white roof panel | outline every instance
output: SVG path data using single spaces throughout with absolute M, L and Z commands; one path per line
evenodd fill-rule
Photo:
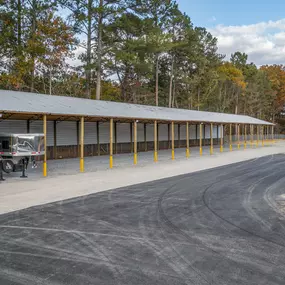
M 106 101 L 91 100 L 79 98 L 61 96 L 47 95 L 33 93 L 13 91 L 0 90 L 0 112 L 5 113 L 5 112 L 10 113 L 16 112 L 23 113 L 36 113 L 56 115 L 61 115 L 99 117 L 111 118 L 111 117 L 124 119 L 131 118 L 145 120 L 153 120 L 174 121 L 181 122 L 186 121 L 216 123 L 229 123 L 252 124 L 272 125 L 271 123 L 247 116 L 243 115 L 237 115 L 221 113 L 200 111 L 181 109 L 160 107 L 122 103 Z

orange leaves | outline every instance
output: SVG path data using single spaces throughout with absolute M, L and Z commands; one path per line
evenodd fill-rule
M 37 26 L 37 31 L 32 39 L 30 43 L 32 48 L 35 52 L 38 58 L 39 62 L 49 67 L 59 65 L 63 61 L 64 57 L 70 55 L 72 48 L 76 41 L 71 27 L 67 26 L 64 22 L 60 17 L 56 16 L 51 12 L 49 12 L 46 18 L 38 21 Z
M 276 97 L 277 108 L 282 108 L 285 103 L 285 67 L 282 65 L 274 65 L 270 66 L 266 65 L 261 67 L 261 70 L 265 71 L 269 80 L 270 80 L 272 89 L 276 92 L 276 93 L 277 99 Z
M 244 79 L 244 77 L 242 71 L 234 66 L 234 65 L 228 62 L 223 63 L 219 68 L 218 66 L 218 71 L 222 79 L 227 80 L 232 82 L 243 90 L 245 90 L 245 89 L 247 85 Z

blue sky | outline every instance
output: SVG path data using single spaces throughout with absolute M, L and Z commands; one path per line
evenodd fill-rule
M 266 64 L 285 64 L 285 0 L 198 0 L 177 0 L 180 9 L 189 15 L 194 25 L 205 27 L 218 39 L 219 52 L 227 56 L 227 58 L 236 51 L 244 52 L 248 54 L 250 62 L 254 62 L 258 66 Z
M 231 25 L 243 25 L 254 24 L 259 22 L 275 21 L 284 18 L 285 14 L 285 0 L 177 0 L 181 10 L 185 12 L 189 15 L 196 26 L 203 26 L 210 27 L 216 24 Z

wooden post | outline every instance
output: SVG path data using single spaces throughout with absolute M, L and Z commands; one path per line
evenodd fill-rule
M 171 147 L 171 139 L 170 136 L 171 138 L 170 134 L 171 124 L 168 124 L 168 149 L 172 148 Z
M 274 143 L 274 126 L 272 126 L 272 143 Z
M 144 147 L 146 152 L 147 150 L 147 130 L 146 127 L 147 129 L 147 125 L 145 122 L 144 125 Z
M 53 158 L 56 159 L 57 159 L 57 121 L 55 121 L 53 122 L 54 128 L 54 141 L 53 146 L 54 144 L 53 149 Z
M 244 125 L 244 149 L 248 148 L 247 147 L 247 125 Z
M 211 123 L 210 126 L 210 155 L 213 155 L 213 123 Z
M 232 150 L 232 124 L 230 124 L 230 129 L 229 140 L 229 145 L 230 143 L 229 147 L 231 152 Z
M 80 172 L 84 172 L 84 117 L 81 117 L 80 124 Z
M 262 143 L 262 147 L 264 147 L 264 127 L 262 124 L 261 129 L 261 137 Z
M 224 136 L 224 127 L 222 123 L 220 126 L 220 152 L 223 152 Z
M 200 151 L 200 156 L 202 156 L 203 152 L 202 145 L 203 141 L 202 140 L 202 131 L 203 133 L 202 127 L 203 129 L 203 125 L 204 124 L 200 123 L 200 134 L 199 138 L 200 146 L 199 153 Z
M 46 177 L 47 175 L 47 116 L 45 115 L 43 115 L 43 125 L 44 141 L 44 150 L 43 171 L 43 176 Z
M 240 124 L 238 124 L 237 127 L 237 135 L 238 145 L 238 149 L 240 149 Z
M 260 129 L 259 131 L 259 127 L 260 126 L 256 125 L 256 147 L 260 146 L 259 145 L 259 133 Z
M 178 124 L 178 148 L 182 147 L 181 146 L 181 139 L 180 141 L 181 133 L 181 126 L 182 125 Z
M 154 162 L 157 162 L 158 160 L 157 145 L 157 122 L 155 119 L 154 124 Z
M 111 170 L 113 167 L 113 118 L 111 118 L 110 121 L 110 140 L 109 145 L 110 143 L 109 150 L 109 166 Z
M 190 154 L 189 145 L 189 122 L 186 122 L 186 158 L 189 158 Z
M 253 127 L 254 126 L 250 125 L 250 144 L 252 148 L 253 146 Z
M 175 147 L 174 132 L 174 122 L 171 122 L 171 134 L 172 146 L 172 150 L 171 154 L 172 156 L 172 160 L 176 159 L 175 158 Z
M 134 129 L 133 133 L 134 137 L 134 147 L 133 145 L 134 151 L 134 163 L 136 166 L 137 162 L 137 121 L 135 120 L 133 124 Z
M 100 156 L 100 134 L 99 125 L 99 121 L 97 121 L 96 124 L 97 139 L 97 155 Z

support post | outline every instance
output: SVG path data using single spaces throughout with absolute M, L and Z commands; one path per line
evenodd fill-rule
M 203 125 L 204 124 L 200 123 L 200 133 L 199 140 L 200 146 L 199 153 L 200 151 L 200 155 L 201 157 L 203 153 L 202 144 L 203 141 L 202 141 Z
M 213 123 L 211 123 L 210 126 L 210 155 L 213 155 Z
M 181 133 L 181 126 L 182 125 L 178 124 L 178 148 L 182 147 L 181 146 L 181 139 L 180 141 Z
M 171 141 L 170 136 L 171 138 L 170 134 L 171 124 L 168 124 L 168 149 L 172 148 L 171 147 Z
M 135 120 L 133 124 L 134 130 L 133 129 L 134 141 L 134 148 L 133 146 L 134 152 L 134 165 L 138 164 L 137 163 L 137 121 Z
M 55 121 L 53 122 L 54 128 L 54 136 L 53 151 L 53 158 L 56 159 L 57 159 L 57 121 Z
M 257 135 L 256 140 L 256 147 L 260 146 L 259 145 L 259 127 L 257 124 L 256 129 L 256 137 Z
M 147 124 L 145 122 L 144 125 L 144 143 L 145 153 L 147 150 L 147 133 L 146 130 L 147 132 L 146 126 L 147 128 Z
M 109 166 L 111 170 L 113 167 L 113 126 L 114 122 L 112 117 L 110 120 L 110 132 L 109 130 L 110 136 L 110 140 L 109 145 L 110 143 L 109 150 Z
M 272 126 L 272 143 L 274 143 L 274 126 Z
M 80 124 L 80 172 L 84 172 L 84 117 L 81 117 Z
M 99 121 L 97 121 L 96 124 L 97 139 L 97 155 L 100 156 L 100 134 L 99 125 Z
M 237 127 L 237 133 L 238 147 L 238 151 L 240 148 L 240 124 L 238 124 Z
M 230 124 L 230 128 L 229 141 L 229 147 L 230 151 L 234 150 L 232 148 L 232 124 Z
M 262 124 L 261 129 L 261 137 L 262 143 L 262 147 L 264 147 L 264 127 Z
M 189 145 L 189 122 L 186 122 L 186 158 L 189 158 L 190 154 Z
M 244 149 L 248 148 L 247 147 L 247 125 L 244 125 Z
M 222 124 L 220 126 L 220 150 L 221 154 L 223 151 L 224 137 L 224 128 Z
M 46 177 L 47 175 L 47 116 L 45 115 L 43 115 L 43 125 L 44 141 L 44 150 L 43 167 L 43 176 Z M 25 165 L 22 166 L 25 167 Z
M 154 162 L 157 162 L 158 160 L 157 145 L 157 122 L 155 119 L 154 124 Z
M 253 147 L 253 125 L 250 125 L 250 142 L 252 149 Z
M 175 148 L 174 133 L 174 122 L 171 122 L 171 134 L 172 148 L 171 146 L 172 150 L 171 152 L 172 160 L 176 159 L 175 158 Z

